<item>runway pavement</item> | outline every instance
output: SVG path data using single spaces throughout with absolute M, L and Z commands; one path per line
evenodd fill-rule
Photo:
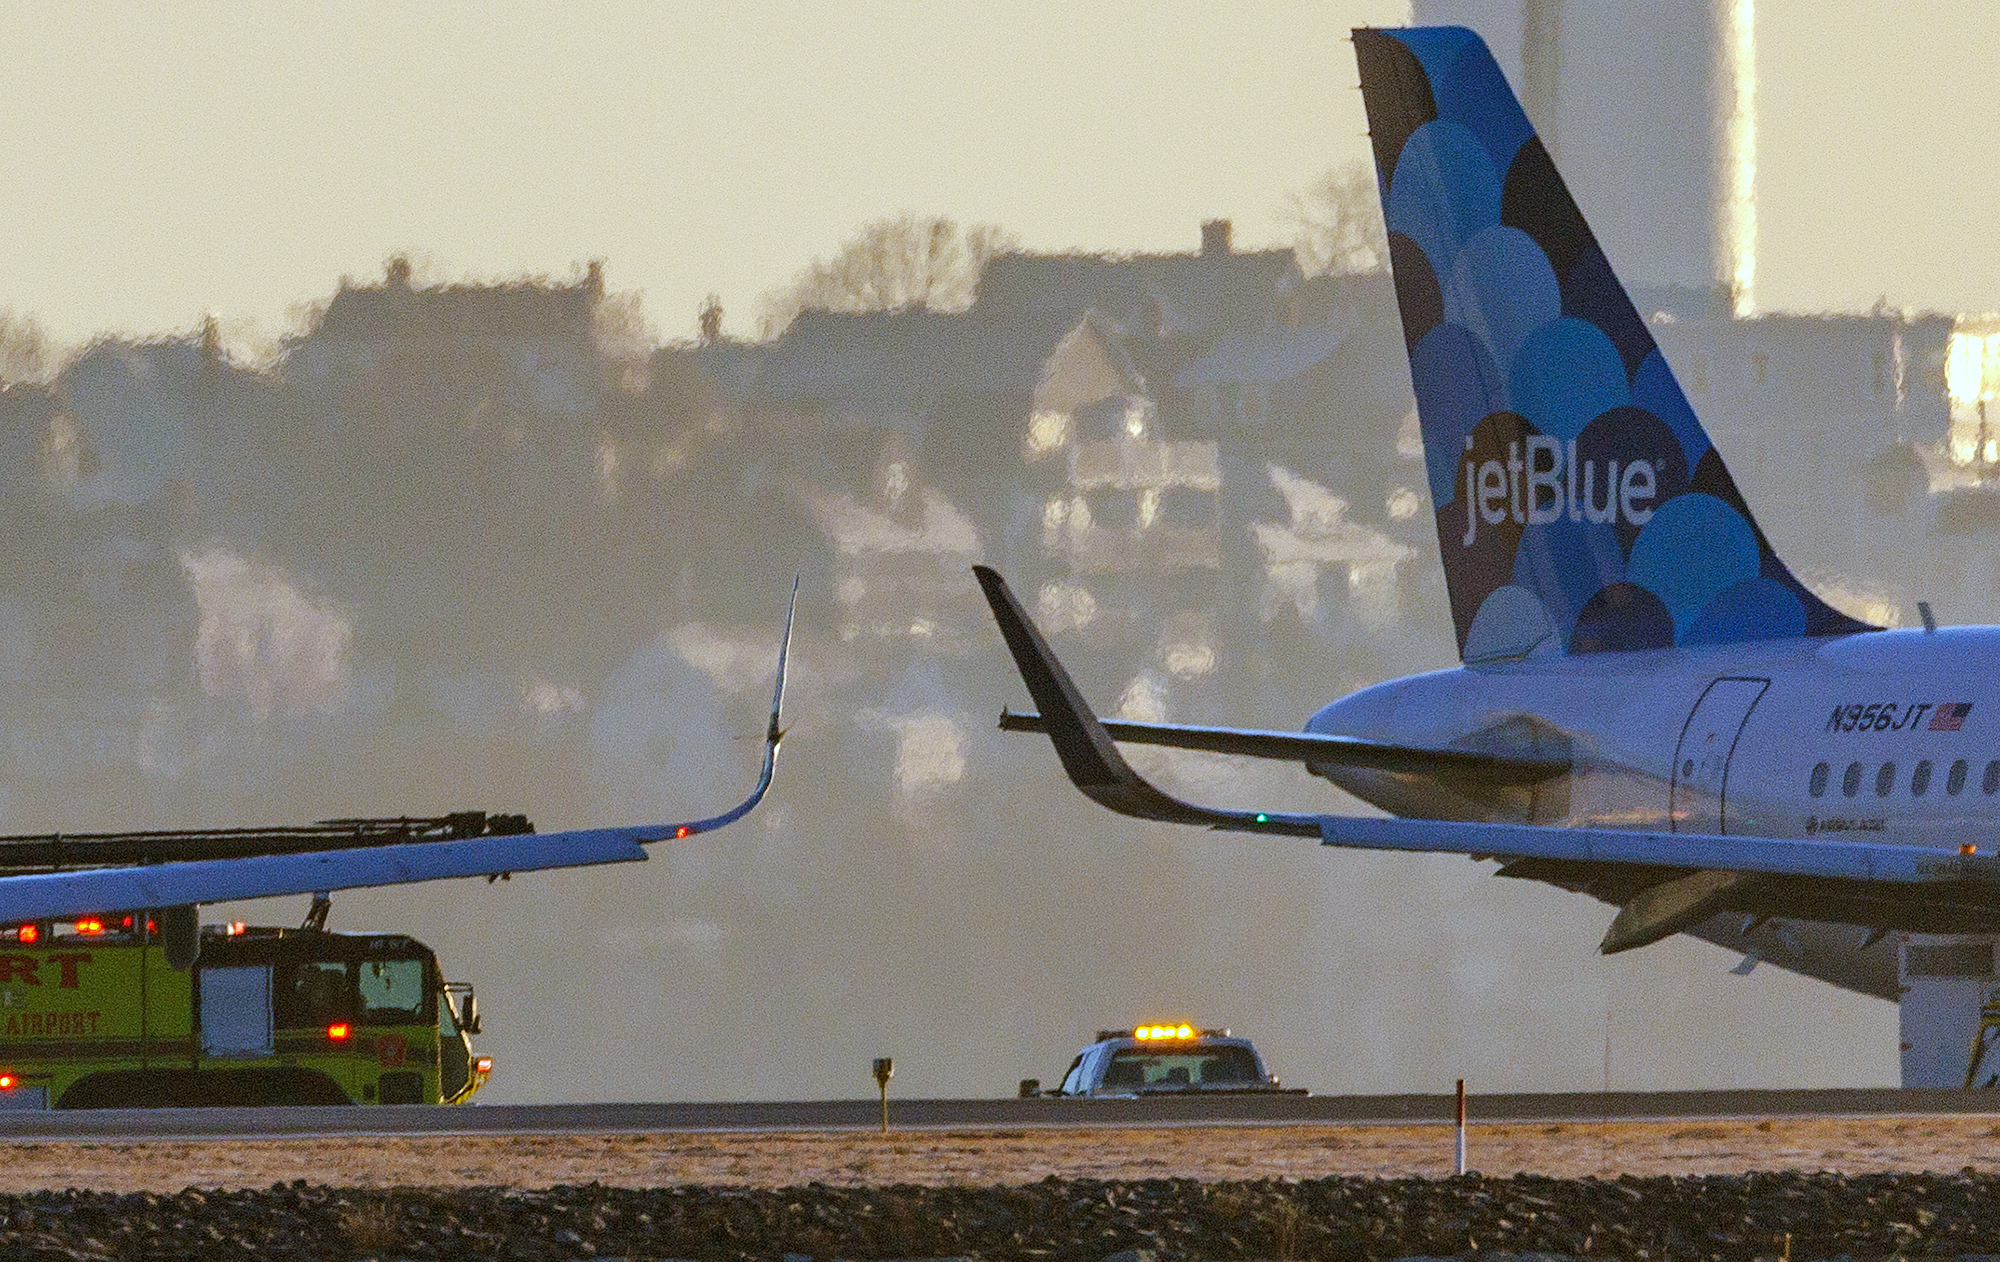
M 56 1139 L 243 1138 L 333 1135 L 562 1134 L 827 1131 L 876 1128 L 881 1118 L 877 1099 L 809 1102 L 323 1107 L 305 1108 L 58 1111 L 0 1110 L 0 1142 Z M 1254 1095 L 1095 1100 L 1035 1099 L 890 1100 L 890 1125 L 909 1129 L 1108 1128 L 1314 1124 L 1382 1125 L 1452 1121 L 1454 1100 L 1448 1093 L 1360 1096 Z M 1469 1095 L 1468 1116 L 1474 1122 L 1562 1121 L 1941 1114 L 2000 1114 L 2000 1091 L 1863 1089 L 1761 1090 Z

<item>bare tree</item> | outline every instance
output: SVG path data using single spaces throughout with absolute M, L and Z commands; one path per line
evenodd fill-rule
M 1280 219 L 1291 228 L 1297 263 L 1306 275 L 1376 271 L 1387 265 L 1388 250 L 1376 185 L 1363 163 L 1355 160 L 1327 172 L 1304 190 L 1290 195 L 1280 210 Z
M 14 317 L 10 312 L 0 311 L 0 384 L 20 382 L 45 382 L 51 378 L 59 366 L 60 356 L 37 321 L 30 317 Z
M 829 259 L 817 259 L 787 284 L 764 295 L 759 324 L 763 337 L 776 337 L 802 310 L 817 309 L 854 313 L 916 307 L 952 312 L 969 306 L 986 263 L 996 255 L 1019 247 L 1016 238 L 994 225 L 976 224 L 962 230 L 950 218 L 905 216 L 869 222 Z

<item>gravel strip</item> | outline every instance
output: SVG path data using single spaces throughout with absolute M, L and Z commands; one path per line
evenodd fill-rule
M 0 1259 L 690 1259 L 696 1262 L 815 1262 L 958 1258 L 1055 1262 L 1217 1262 L 1458 1258 L 1687 1260 L 1956 1258 L 2000 1262 L 2000 1132 L 1991 1118 L 1931 1117 L 1473 1126 L 1470 1154 L 1486 1176 L 1440 1177 L 1451 1152 L 1449 1127 L 1212 1127 L 1118 1131 L 612 1135 L 200 1142 L 20 1142 L 0 1144 Z
M 687 1185 L 779 1188 L 817 1183 L 842 1187 L 1019 1185 L 1051 1178 L 1120 1181 L 1167 1178 L 1236 1182 L 1285 1178 L 1442 1176 L 1451 1173 L 1452 1135 L 1449 1126 L 1285 1126 L 1128 1129 L 798 1132 L 368 1137 L 218 1141 L 0 1141 L 0 1193 L 74 1187 L 104 1191 L 172 1193 L 185 1188 L 262 1188 L 300 1178 L 332 1187 L 534 1188 L 591 1183 L 640 1188 Z M 1533 1174 L 1558 1177 L 1729 1174 L 1792 1169 L 1856 1173 L 1978 1170 L 2000 1173 L 2000 1128 L 1993 1117 L 1923 1115 L 1913 1117 L 1476 1125 L 1469 1129 L 1470 1166 L 1491 1175 Z
M 257 1191 L 112 1194 L 71 1192 L 0 1198 L 0 1242 L 8 1258 L 269 1260 L 346 1258 L 417 1259 L 687 1258 L 704 1262 L 938 1258 L 1144 1262 L 1255 1259 L 1495 1258 L 1506 1255 L 1739 1262 L 1762 1258 L 1983 1258 L 2000 1229 L 2000 1177 L 1985 1175 L 1767 1175 L 1560 1180 L 1537 1177 L 1253 1182 L 1051 1180 L 1015 1187 L 754 1189 L 562 1187 L 533 1192 L 509 1190 L 333 1189 L 297 1183 Z

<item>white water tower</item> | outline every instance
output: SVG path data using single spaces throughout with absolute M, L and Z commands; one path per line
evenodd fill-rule
M 1479 32 L 1491 48 L 1617 270 L 1631 287 L 1720 288 L 1731 295 L 1735 315 L 1751 314 L 1754 296 L 1756 231 L 1754 0 L 1413 0 L 1413 23 L 1420 25 L 1462 24 Z

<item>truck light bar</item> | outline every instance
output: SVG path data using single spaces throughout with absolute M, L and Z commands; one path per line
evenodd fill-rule
M 1160 1024 L 1145 1023 L 1124 1029 L 1109 1030 L 1101 1029 L 1096 1033 L 1095 1041 L 1100 1042 L 1113 1039 L 1134 1038 L 1139 1040 L 1205 1038 L 1226 1038 L 1232 1036 L 1230 1028 L 1197 1028 L 1188 1023 Z

